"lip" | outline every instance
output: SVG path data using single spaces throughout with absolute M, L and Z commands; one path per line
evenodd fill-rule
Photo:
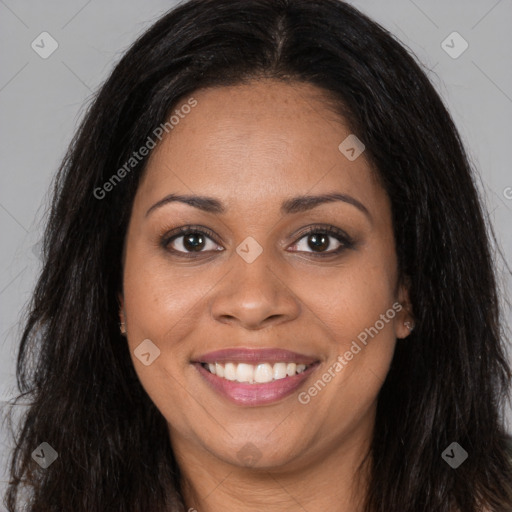
M 318 358 L 283 349 L 264 348 L 260 349 L 236 348 L 230 348 L 209 352 L 194 359 L 193 363 L 225 363 L 229 362 L 238 363 L 258 364 L 263 363 L 292 362 L 298 364 L 313 364 L 318 362 Z
M 282 349 L 257 349 L 237 348 L 235 349 L 225 349 L 207 353 L 195 359 L 192 363 L 209 387 L 232 403 L 241 406 L 261 406 L 275 403 L 294 393 L 309 377 L 317 368 L 320 364 L 320 359 Z M 309 365 L 309 367 L 301 373 L 266 383 L 242 383 L 225 379 L 213 374 L 203 367 L 203 363 L 227 363 L 227 362 L 252 364 L 286 362 Z
M 295 392 L 319 365 L 319 363 L 314 364 L 301 373 L 291 377 L 287 377 L 267 383 L 256 384 L 242 383 L 225 379 L 211 373 L 202 366 L 200 362 L 193 364 L 211 388 L 222 396 L 226 398 L 231 402 L 241 406 L 260 406 L 274 403 Z

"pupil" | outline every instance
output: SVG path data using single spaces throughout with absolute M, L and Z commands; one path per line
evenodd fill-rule
M 308 242 L 311 249 L 315 250 L 319 250 L 327 249 L 329 245 L 328 235 L 327 237 L 324 233 L 319 235 L 313 234 L 315 235 L 310 235 L 309 238 Z
M 201 250 L 204 245 L 204 239 L 200 233 L 195 233 L 187 235 L 184 239 L 184 247 L 188 250 L 193 251 L 197 251 Z

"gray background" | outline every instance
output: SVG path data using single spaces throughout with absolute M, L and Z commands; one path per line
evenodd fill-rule
M 162 14 L 175 5 L 174 1 L 152 0 L 102 2 L 98 0 L 80 1 L 48 0 L 43 3 L 32 0 L 0 0 L 0 92 L 1 126 L 0 149 L 2 168 L 0 175 L 0 215 L 1 237 L 0 266 L 0 405 L 15 393 L 14 365 L 23 307 L 28 299 L 40 267 L 37 243 L 40 237 L 50 183 L 86 105 L 130 43 Z M 391 31 L 416 54 L 425 67 L 435 87 L 447 103 L 475 165 L 481 172 L 481 189 L 502 249 L 508 262 L 512 254 L 512 174 L 510 170 L 510 150 L 512 146 L 512 0 L 392 0 L 359 0 L 350 2 Z M 455 30 L 469 43 L 468 49 L 457 58 L 451 58 L 440 44 Z M 48 32 L 58 43 L 58 49 L 49 57 L 43 60 L 30 45 L 43 32 Z M 0 438 L 0 487 L 7 478 L 6 466 L 10 443 L 3 428 Z M 500 263 L 500 285 L 510 297 L 511 280 Z M 455 51 L 462 49 L 460 40 L 448 38 L 447 43 Z M 506 308 L 505 315 L 510 325 L 511 311 Z M 509 410 L 508 418 L 511 431 L 512 414 Z

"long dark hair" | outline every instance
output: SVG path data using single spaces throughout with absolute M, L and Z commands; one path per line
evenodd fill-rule
M 147 395 L 136 376 L 125 339 L 119 334 L 118 293 L 121 289 L 121 256 L 131 206 L 147 157 L 140 160 L 103 198 L 97 193 L 168 117 L 177 102 L 203 87 L 239 84 L 263 78 L 317 85 L 366 146 L 366 151 L 391 201 L 397 256 L 402 277 L 408 279 L 417 328 L 406 341 L 399 342 L 386 380 L 379 395 L 374 439 L 370 450 L 371 470 L 366 511 L 475 512 L 484 504 L 494 511 L 512 510 L 512 464 L 508 458 L 503 413 L 512 375 L 506 359 L 491 246 L 492 236 L 476 191 L 473 172 L 452 120 L 419 64 L 388 32 L 349 5 L 338 0 L 192 0 L 178 6 L 153 25 L 127 52 L 96 96 L 59 170 L 44 240 L 44 265 L 28 312 L 17 363 L 19 398 L 29 406 L 17 435 L 6 502 L 9 511 L 15 511 L 22 491 L 27 493 L 31 511 L 113 512 L 183 510 L 179 471 L 171 449 L 166 422 Z M 444 450 L 456 441 L 470 456 L 455 470 L 441 458 Z M 45 441 L 58 452 L 58 459 L 44 470 L 30 456 Z

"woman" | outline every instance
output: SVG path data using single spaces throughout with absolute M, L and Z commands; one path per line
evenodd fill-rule
M 471 168 L 450 116 L 415 60 L 382 28 L 345 3 L 334 0 L 192 0 L 169 12 L 132 46 L 97 95 L 60 169 L 44 245 L 45 260 L 21 343 L 18 365 L 19 386 L 30 405 L 13 454 L 7 508 L 14 512 L 22 495 L 30 496 L 30 511 L 310 510 L 464 512 L 512 510 L 512 470 L 502 416 L 511 376 L 504 349 L 489 239 Z

